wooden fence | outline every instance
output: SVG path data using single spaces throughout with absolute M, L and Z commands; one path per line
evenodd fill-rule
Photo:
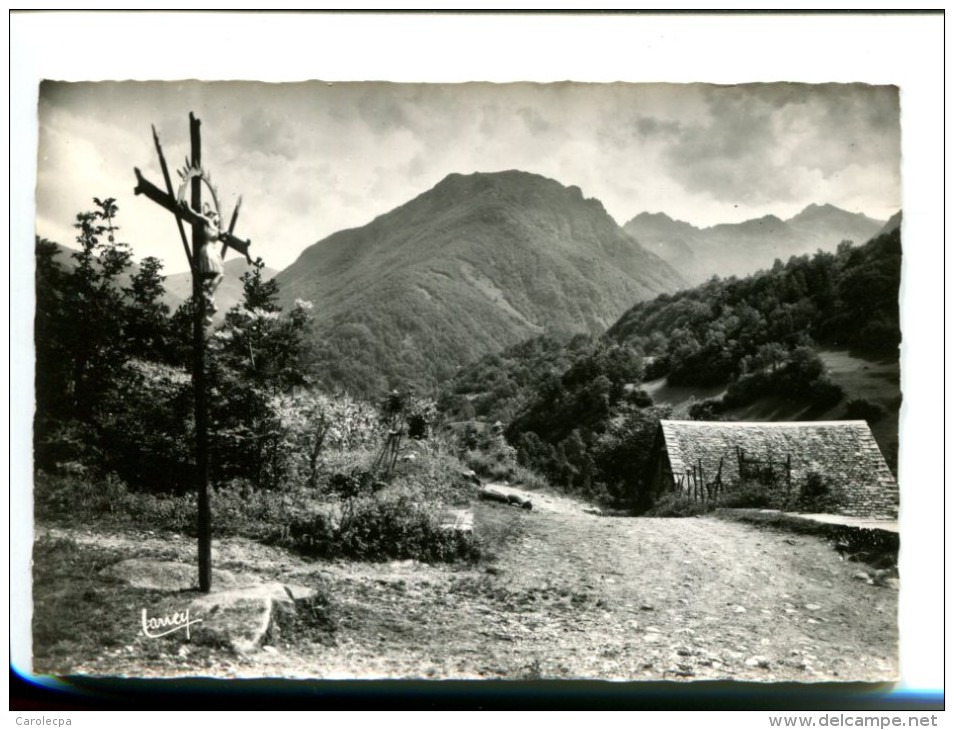
M 755 482 L 778 489 L 784 488 L 789 495 L 792 488 L 792 477 L 791 454 L 787 454 L 784 459 L 770 457 L 756 458 L 737 445 L 735 448 L 738 467 L 738 483 Z M 719 460 L 715 474 L 707 473 L 700 458 L 690 469 L 680 474 L 672 474 L 674 488 L 695 502 L 709 503 L 717 501 L 728 489 L 723 480 L 724 455 Z

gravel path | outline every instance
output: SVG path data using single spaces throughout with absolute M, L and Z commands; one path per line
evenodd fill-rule
M 711 518 L 663 519 L 608 517 L 585 513 L 584 505 L 563 497 L 526 493 L 535 503 L 531 512 L 501 504 L 479 503 L 474 506 L 476 529 L 492 525 L 496 534 L 503 534 L 494 562 L 476 567 L 430 566 L 410 561 L 376 564 L 307 561 L 247 540 L 216 541 L 213 565 L 292 583 L 325 585 L 334 602 L 337 627 L 332 640 L 312 641 L 280 635 L 273 645 L 249 655 L 193 666 L 185 651 L 162 661 L 114 655 L 91 658 L 76 669 L 83 672 L 173 676 L 398 677 L 470 678 L 733 679 L 777 681 L 889 681 L 897 678 L 897 591 L 853 578 L 865 567 L 844 560 L 818 537 L 794 535 Z M 152 536 L 107 536 L 68 531 L 80 543 L 125 547 L 137 554 L 194 560 L 193 541 Z

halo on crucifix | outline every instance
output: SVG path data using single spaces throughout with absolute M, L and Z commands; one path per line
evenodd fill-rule
M 187 166 L 181 170 L 177 171 L 182 181 L 178 189 L 177 195 L 177 199 L 180 205 L 184 204 L 188 204 L 187 192 L 191 191 L 191 182 L 196 179 L 204 183 L 212 198 L 215 212 L 219 221 L 222 221 L 222 213 L 217 194 L 217 190 L 211 181 L 210 175 L 200 167 L 187 164 Z

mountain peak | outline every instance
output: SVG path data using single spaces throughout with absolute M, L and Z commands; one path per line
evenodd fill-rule
M 625 230 L 682 273 L 692 282 L 702 282 L 714 274 L 721 276 L 744 275 L 771 265 L 775 258 L 787 259 L 791 256 L 812 253 L 819 249 L 833 251 L 841 240 L 866 241 L 875 236 L 884 224 L 861 214 L 847 212 L 829 203 L 812 203 L 792 218 L 784 220 L 773 214 L 734 223 L 719 224 L 700 229 L 672 220 L 665 214 L 641 213 L 625 225 Z
M 340 231 L 308 248 L 279 278 L 283 304 L 300 298 L 315 302 L 315 364 L 324 385 L 362 392 L 405 384 L 434 385 L 471 359 L 544 332 L 601 334 L 631 303 L 685 286 L 685 280 L 667 264 L 628 237 L 595 199 L 587 199 L 580 189 L 531 172 L 508 170 L 447 175 L 440 183 L 361 228 Z
M 861 221 L 878 226 L 884 225 L 884 221 L 877 221 L 861 213 L 852 213 L 829 203 L 821 204 L 812 203 L 786 222 L 793 224 L 798 224 L 833 221 L 854 222 Z
M 670 223 L 677 222 L 670 216 L 662 211 L 654 213 L 644 211 L 633 218 L 631 222 L 645 222 L 649 221 L 663 223 Z

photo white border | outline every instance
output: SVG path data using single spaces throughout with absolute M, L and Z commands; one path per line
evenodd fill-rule
M 902 490 L 901 536 L 901 690 L 943 689 L 943 573 L 944 409 L 937 390 L 943 381 L 944 243 L 944 76 L 943 15 L 854 14 L 737 15 L 409 14 L 108 13 L 15 12 L 8 16 L 10 36 L 10 250 L 9 311 L 11 533 L 11 629 L 19 637 L 30 614 L 31 486 L 33 249 L 25 243 L 33 238 L 37 134 L 37 86 L 40 80 L 175 79 L 294 81 L 306 79 L 459 82 L 467 81 L 698 82 L 733 83 L 763 81 L 896 83 L 901 88 L 903 176 L 902 391 L 900 482 Z M 30 651 L 21 639 L 13 643 L 13 665 L 23 668 Z

